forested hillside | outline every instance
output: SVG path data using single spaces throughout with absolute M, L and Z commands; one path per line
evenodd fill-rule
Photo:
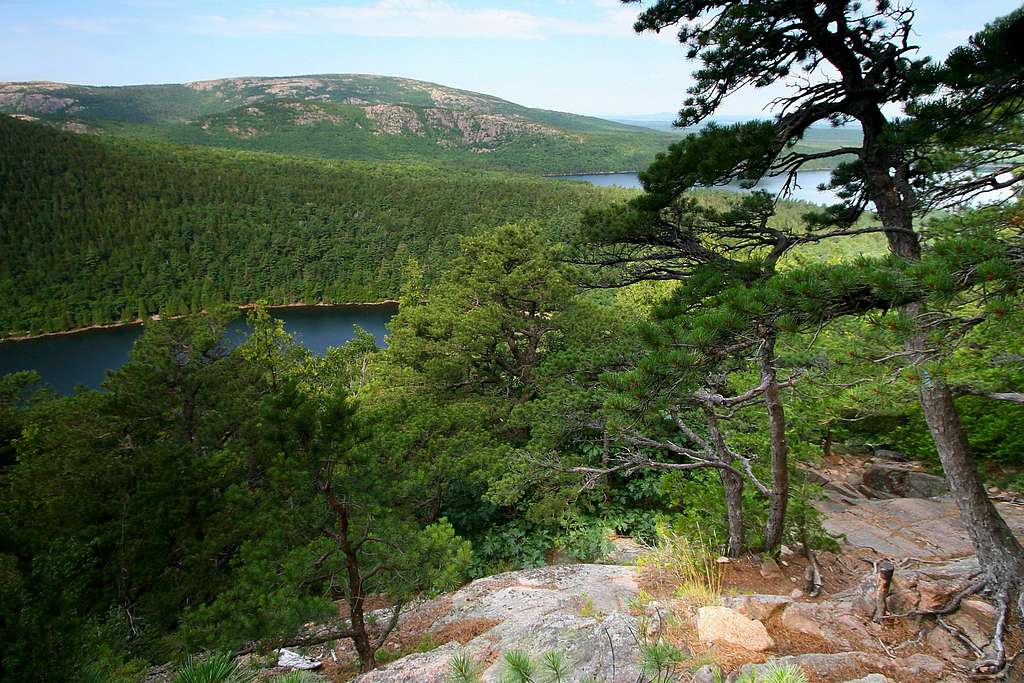
M 272 302 L 363 302 L 396 297 L 403 267 L 413 258 L 428 277 L 448 262 L 460 235 L 515 219 L 536 219 L 549 227 L 575 225 L 580 208 L 619 194 L 580 184 L 498 174 L 444 170 L 423 166 L 314 161 L 74 135 L 0 116 L 0 253 L 0 330 L 7 334 L 59 330 L 159 313 L 176 314 L 198 310 L 215 301 L 247 302 L 262 298 Z
M 112 87 L 97 87 L 41 82 L 0 84 L 0 110 L 76 132 L 99 132 L 121 136 L 326 158 L 429 161 L 447 165 L 545 174 L 639 170 L 682 134 L 661 132 L 585 116 L 525 107 L 496 97 L 409 79 L 364 75 L 342 74 L 272 78 L 235 78 L 179 84 Z

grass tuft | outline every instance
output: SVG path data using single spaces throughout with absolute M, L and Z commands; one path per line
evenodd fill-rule
M 269 683 L 326 683 L 326 679 L 323 677 L 310 671 L 303 671 L 297 670 L 282 674 L 277 675 L 269 679 Z
M 806 676 L 800 667 L 794 664 L 786 665 L 781 665 L 776 662 L 772 662 L 767 665 L 767 670 L 759 673 L 753 671 L 749 671 L 738 679 L 735 683 L 808 683 Z
M 672 589 L 675 596 L 700 607 L 719 603 L 722 590 L 722 571 L 712 550 L 714 542 L 699 532 L 696 538 L 690 538 L 661 529 L 656 544 L 638 558 L 637 565 L 645 569 L 650 579 L 657 584 Z
M 172 680 L 172 683 L 249 683 L 255 680 L 255 672 L 239 668 L 232 656 L 228 653 L 220 652 L 214 652 L 202 659 L 190 656 Z

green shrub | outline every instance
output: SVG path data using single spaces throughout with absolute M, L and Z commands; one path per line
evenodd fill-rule
M 463 652 L 455 655 L 449 663 L 449 671 L 446 677 L 446 683 L 481 683 L 482 665 L 471 657 L 468 653 Z
M 641 669 L 651 683 L 669 683 L 676 680 L 673 670 L 686 659 L 684 655 L 676 646 L 666 642 L 660 641 L 641 646 Z
M 299 671 L 297 670 L 284 674 L 277 675 L 269 679 L 269 683 L 323 683 L 327 680 L 323 677 L 310 671 Z
M 250 671 L 241 669 L 229 653 L 219 652 L 214 652 L 202 659 L 190 656 L 172 679 L 172 683 L 248 683 L 255 680 L 255 673 Z
M 755 671 L 749 671 L 738 679 L 735 683 L 808 683 L 807 679 L 800 667 L 794 664 L 786 665 L 781 665 L 775 662 L 770 662 L 765 671 L 759 673 Z

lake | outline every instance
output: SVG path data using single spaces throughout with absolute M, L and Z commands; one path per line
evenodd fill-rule
M 36 370 L 46 385 L 61 394 L 71 394 L 79 384 L 89 388 L 99 387 L 109 369 L 118 368 L 126 362 L 133 343 L 142 333 L 143 325 L 129 325 L 18 341 L 0 342 L 0 375 L 21 370 Z M 331 346 L 339 346 L 354 337 L 353 325 L 358 325 L 374 335 L 381 346 L 384 342 L 386 324 L 398 309 L 395 304 L 366 306 L 298 306 L 271 309 L 272 315 L 284 322 L 285 329 L 312 351 L 321 355 Z M 243 315 L 229 327 L 228 339 L 239 340 L 248 333 Z
M 834 192 L 817 190 L 818 185 L 829 181 L 830 171 L 824 170 L 808 170 L 797 173 L 797 187 L 792 188 L 789 199 L 819 204 L 831 204 L 836 203 L 840 200 Z M 614 186 L 635 189 L 641 189 L 637 173 L 610 173 L 608 174 L 588 174 L 561 176 L 555 176 L 561 179 L 583 181 L 600 186 Z M 765 178 L 753 189 L 763 189 L 774 195 L 780 191 L 783 183 L 783 177 Z M 737 184 L 722 186 L 722 189 L 746 191 Z

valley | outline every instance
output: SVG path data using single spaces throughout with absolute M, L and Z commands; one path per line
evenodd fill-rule
M 952 19 L 926 4 L 875 2 L 456 2 L 180 3 L 0 3 L 0 291 L 0 679 L 29 683 L 958 683 L 1024 680 L 1024 199 L 1024 7 L 962 7 Z M 614 120 L 559 111 L 637 111 Z M 307 73 L 338 68 L 412 74 Z
M 0 216 L 0 249 L 6 256 L 0 264 L 0 329 L 6 337 L 140 319 L 157 312 L 171 316 L 198 310 L 221 300 L 242 305 L 262 299 L 276 305 L 303 301 L 341 304 L 395 299 L 405 270 L 413 261 L 429 280 L 441 273 L 463 235 L 514 220 L 535 220 L 552 234 L 571 229 L 582 206 L 613 200 L 626 192 L 525 176 L 438 168 L 425 165 L 318 160 L 70 134 L 32 123 L 0 116 Z

